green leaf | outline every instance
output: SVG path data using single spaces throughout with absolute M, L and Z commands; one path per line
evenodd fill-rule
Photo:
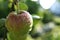
M 28 7 L 25 3 L 19 2 L 18 6 L 17 8 L 17 5 L 14 6 L 16 11 L 18 9 L 21 10 L 26 10 L 27 12 L 28 8 Z

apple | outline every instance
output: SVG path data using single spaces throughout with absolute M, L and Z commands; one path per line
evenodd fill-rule
M 17 13 L 13 11 L 9 13 L 6 19 L 5 23 L 6 27 L 9 32 L 17 33 L 23 35 L 27 33 L 28 33 L 29 29 L 32 28 L 33 21 L 32 17 L 29 12 L 22 10 Z

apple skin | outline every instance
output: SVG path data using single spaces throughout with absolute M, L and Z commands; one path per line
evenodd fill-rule
M 11 32 L 15 33 L 18 34 L 16 33 L 23 35 L 27 33 L 28 33 L 29 29 L 32 28 L 33 22 L 32 16 L 28 13 L 30 12 L 25 11 L 21 10 L 23 11 L 20 11 L 17 13 L 13 11 L 14 12 L 10 12 L 6 19 L 6 20 L 5 24 L 8 31 Z

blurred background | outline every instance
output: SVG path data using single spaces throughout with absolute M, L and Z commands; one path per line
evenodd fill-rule
M 60 40 L 60 0 L 20 0 L 19 3 L 19 9 L 21 10 L 25 10 L 29 12 L 30 12 L 31 16 L 32 14 L 33 20 L 33 25 L 32 29 L 29 33 L 29 35 L 28 40 Z M 7 15 L 8 15 L 12 8 L 12 4 L 13 0 L 0 0 L 0 40 L 4 40 L 8 38 L 6 36 L 8 31 L 7 30 L 5 27 L 5 22 Z M 16 5 L 14 5 L 14 9 L 17 10 Z

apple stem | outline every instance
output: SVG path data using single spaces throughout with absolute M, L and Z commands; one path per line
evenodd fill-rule
M 19 0 L 13 0 L 12 5 L 10 12 L 12 11 L 17 11 L 18 14 L 19 8 Z M 15 10 L 14 6 L 16 5 L 17 9 L 18 10 Z
M 19 10 L 19 0 L 13 0 L 15 4 L 17 7 L 17 14 Z
M 14 4 L 14 3 L 13 1 L 12 6 L 10 10 L 10 12 L 13 11 L 15 11 Z
M 17 4 L 17 14 L 19 10 L 19 0 L 16 1 L 18 1 Z

